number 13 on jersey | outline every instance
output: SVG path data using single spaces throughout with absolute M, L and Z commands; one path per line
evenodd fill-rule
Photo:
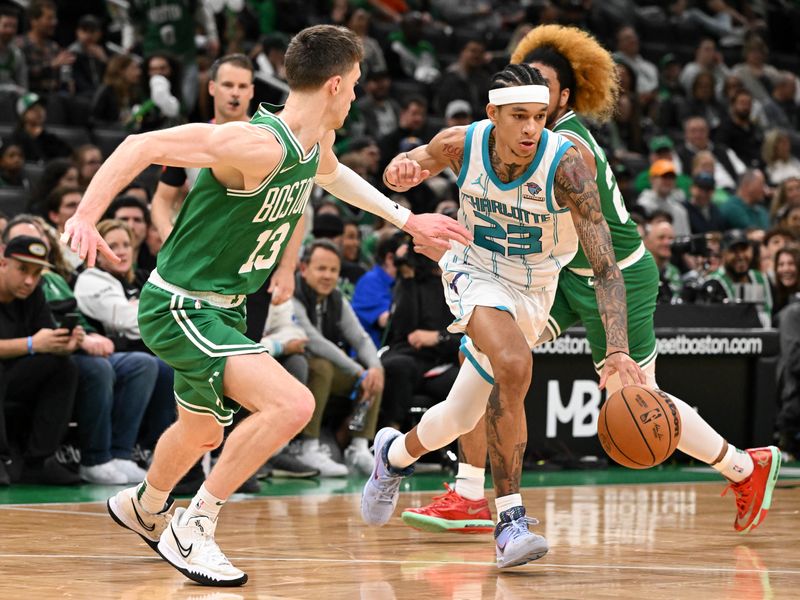
M 247 260 L 239 269 L 239 274 L 243 274 L 250 273 L 253 269 L 258 270 L 264 270 L 272 268 L 280 254 L 282 248 L 291 229 L 291 223 L 286 222 L 281 225 L 275 230 L 269 229 L 262 232 L 257 239 L 257 244 Z M 269 243 L 269 246 L 265 253 L 261 253 L 262 249 Z

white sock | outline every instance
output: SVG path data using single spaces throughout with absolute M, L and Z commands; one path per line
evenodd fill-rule
M 363 437 L 353 437 L 350 442 L 349 447 L 353 448 L 357 450 L 369 451 L 367 439 Z
M 499 519 L 502 512 L 503 512 L 517 506 L 522 506 L 521 494 L 517 493 L 495 498 L 495 503 Z
M 204 483 L 195 495 L 186 511 L 184 519 L 187 520 L 193 517 L 202 516 L 209 517 L 212 521 L 216 521 L 219 512 L 226 500 L 218 498 L 209 492 Z
M 388 451 L 388 459 L 391 466 L 399 469 L 403 469 L 416 462 L 417 458 L 408 453 L 405 443 L 406 434 L 401 434 L 392 441 Z
M 140 506 L 146 511 L 153 514 L 160 512 L 164 507 L 169 496 L 169 491 L 165 491 L 159 490 L 152 486 L 146 479 L 137 487 L 137 496 Z
M 727 450 L 723 458 L 718 463 L 710 465 L 728 479 L 734 482 L 739 482 L 747 478 L 752 474 L 754 467 L 751 456 L 746 452 L 728 443 Z
M 454 489 L 459 495 L 470 500 L 479 500 L 484 498 L 485 470 L 484 468 L 475 467 L 467 463 L 459 463 Z

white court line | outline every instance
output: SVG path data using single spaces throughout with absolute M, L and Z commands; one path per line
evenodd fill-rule
M 717 573 L 767 573 L 773 575 L 800 575 L 800 570 L 786 569 L 740 569 L 729 567 L 663 566 L 643 566 L 604 564 L 572 564 L 540 562 L 536 566 L 583 570 L 607 570 L 611 569 L 646 572 L 651 571 Z M 347 559 L 300 557 L 268 557 L 230 556 L 229 560 L 240 562 L 298 562 L 372 564 L 416 565 L 423 564 L 496 567 L 496 562 L 462 561 L 365 559 Z M 144 555 L 94 555 L 72 554 L 10 554 L 0 553 L 0 558 L 29 559 L 39 558 L 56 559 L 130 560 L 162 560 L 157 557 Z

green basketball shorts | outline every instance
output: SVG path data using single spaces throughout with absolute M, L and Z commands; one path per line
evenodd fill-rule
M 555 299 L 546 325 L 555 340 L 563 331 L 579 322 L 585 327 L 596 369 L 600 370 L 603 366 L 606 350 L 605 332 L 597 306 L 596 294 L 593 285 L 593 278 L 578 275 L 566 268 L 561 271 Z M 628 338 L 631 357 L 643 368 L 656 359 L 657 352 L 653 321 L 659 282 L 658 269 L 651 254 L 647 251 L 642 258 L 622 271 L 625 284 L 628 315 Z
M 244 335 L 246 328 L 244 303 L 240 297 L 225 308 L 220 301 L 230 297 L 180 290 L 171 286 L 170 292 L 148 281 L 141 292 L 138 316 L 142 339 L 152 351 L 174 369 L 174 388 L 177 405 L 190 412 L 214 417 L 221 426 L 232 424 L 233 414 L 241 408 L 234 400 L 223 396 L 223 375 L 228 356 L 267 352 L 265 347 L 252 341 Z

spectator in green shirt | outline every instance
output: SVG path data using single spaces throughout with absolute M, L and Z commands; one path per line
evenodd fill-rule
M 746 229 L 750 228 L 763 229 L 769 229 L 770 222 L 768 210 L 763 206 L 766 195 L 766 184 L 763 172 L 759 168 L 745 171 L 740 180 L 736 194 L 730 197 L 726 202 L 721 205 L 721 210 L 728 229 Z

